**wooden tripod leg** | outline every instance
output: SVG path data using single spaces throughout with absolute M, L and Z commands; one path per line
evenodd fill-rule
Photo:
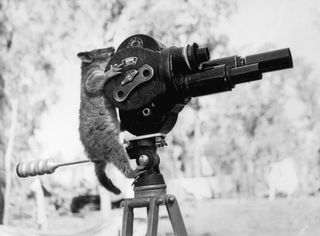
M 133 234 L 133 221 L 134 217 L 133 208 L 132 209 L 129 205 L 129 201 L 125 200 L 124 199 L 123 206 L 124 208 L 123 213 L 122 230 L 122 236 L 132 236 Z
M 170 220 L 175 236 L 187 236 L 187 233 L 185 225 L 179 208 L 178 203 L 175 196 L 173 195 L 168 195 L 167 194 L 165 203 L 169 216 Z
M 157 201 L 157 197 L 156 199 L 155 197 L 150 199 L 150 204 L 148 210 L 148 217 L 147 232 L 146 236 L 156 236 L 157 234 L 158 224 L 159 210 L 159 206 L 156 201 Z

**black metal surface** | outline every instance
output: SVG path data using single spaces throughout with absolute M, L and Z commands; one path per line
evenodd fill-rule
M 134 186 L 137 187 L 145 186 L 150 185 L 156 185 L 165 184 L 165 182 L 162 174 L 152 173 L 153 174 L 149 174 L 143 175 L 144 176 L 137 178 L 139 179 L 135 182 Z
M 131 36 L 124 40 L 120 45 L 117 50 L 117 52 L 126 48 L 130 48 L 141 47 L 147 48 L 154 51 L 159 51 L 163 48 L 165 47 L 162 43 L 150 36 L 143 34 L 137 34 L 132 36 Z
M 121 111 L 134 111 L 149 104 L 166 91 L 165 82 L 160 78 L 159 73 L 158 66 L 161 62 L 160 63 L 161 58 L 160 57 L 159 52 L 150 50 L 145 48 L 127 48 L 116 53 L 109 63 L 107 69 L 108 69 L 110 65 L 116 64 L 120 64 L 124 61 L 130 58 L 136 57 L 137 59 L 135 64 L 124 65 L 123 71 L 120 75 L 116 76 L 108 81 L 105 86 L 105 95 L 109 101 Z M 142 79 L 142 83 L 137 83 L 135 79 L 130 83 L 124 85 L 120 84 L 124 81 L 126 76 L 130 71 L 135 70 L 139 71 L 145 65 L 150 66 L 153 70 L 153 74 L 152 78 L 147 80 L 147 82 Z M 115 92 L 122 89 L 126 90 L 127 87 L 131 87 L 131 84 L 136 84 L 128 95 L 125 100 L 119 101 L 116 99 Z M 138 78 L 141 77 L 139 73 L 134 77 Z
M 105 94 L 109 101 L 119 108 L 120 117 L 123 128 L 136 135 L 141 135 L 160 132 L 167 133 L 173 128 L 177 120 L 179 113 L 185 105 L 184 100 L 194 97 L 229 91 L 233 89 L 236 84 L 257 80 L 262 78 L 262 73 L 289 68 L 293 66 L 291 54 L 289 48 L 250 55 L 245 57 L 234 56 L 210 60 L 209 48 L 199 48 L 196 43 L 182 47 L 166 47 L 156 40 L 149 36 L 140 34 L 131 36 L 125 40 L 120 46 L 109 64 L 124 63 L 124 73 L 110 80 L 106 86 Z M 140 81 L 128 80 L 125 75 L 129 76 L 133 69 L 137 71 L 144 65 L 148 65 L 152 67 L 154 73 L 151 79 L 142 83 Z M 117 91 L 128 91 L 122 100 L 114 96 Z M 177 105 L 181 109 L 176 109 Z M 134 75 L 138 78 L 139 75 Z
M 233 88 L 233 84 L 228 78 L 226 73 L 226 69 L 225 65 L 221 65 L 212 69 L 206 70 L 202 72 L 188 75 L 184 76 L 186 77 L 180 78 L 177 82 L 177 89 L 183 96 L 188 97 L 194 97 L 206 95 L 214 93 L 229 91 Z
M 237 84 L 242 83 L 249 82 L 262 79 L 262 74 L 259 66 L 258 63 L 253 64 L 249 65 L 233 68 L 232 67 L 229 71 L 229 77 L 233 84 Z
M 292 68 L 293 66 L 292 58 L 291 53 L 289 48 L 285 48 L 285 49 L 276 50 L 257 54 L 250 55 L 245 57 L 245 61 L 247 65 L 257 63 L 259 64 L 259 67 L 262 73 L 267 72 L 269 72 L 283 69 Z
M 157 153 L 158 146 L 165 145 L 165 134 L 157 134 L 155 135 L 145 136 L 142 138 L 127 140 L 129 144 L 126 148 L 130 159 L 136 159 L 137 165 L 142 165 L 139 162 L 139 158 L 144 155 L 147 156 L 148 162 L 144 164 L 146 171 L 145 173 L 141 175 L 135 180 L 134 185 L 136 187 L 151 185 L 160 185 L 165 184 L 163 177 L 159 169 L 160 159 Z

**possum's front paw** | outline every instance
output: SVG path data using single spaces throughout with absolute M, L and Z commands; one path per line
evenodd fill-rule
M 129 174 L 129 178 L 136 178 L 145 173 L 146 171 L 145 167 L 143 166 L 137 166 L 137 168 Z
M 123 65 L 124 64 L 113 64 L 115 65 L 111 65 L 109 70 L 105 72 L 105 77 L 107 78 L 111 78 L 117 75 L 122 73 Z

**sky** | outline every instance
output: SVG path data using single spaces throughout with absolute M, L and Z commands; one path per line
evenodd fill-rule
M 290 48 L 293 58 L 301 57 L 316 67 L 320 62 L 320 0 L 309 0 L 305 1 L 301 0 L 241 0 L 236 3 L 238 3 L 238 11 L 222 24 L 223 31 L 228 35 L 231 47 L 243 53 L 256 53 L 258 48 L 269 42 L 277 48 Z
M 320 0 L 310 0 L 306 1 L 298 0 L 239 0 L 237 3 L 237 11 L 227 19 L 222 21 L 218 29 L 229 37 L 229 45 L 233 53 L 244 56 L 260 52 L 259 50 L 266 44 L 271 44 L 274 49 L 286 48 L 290 47 L 294 62 L 298 58 L 302 58 L 313 67 L 314 73 L 320 74 L 318 66 L 320 62 Z M 78 131 L 78 115 L 80 92 L 79 80 L 80 72 L 80 62 L 78 63 L 79 67 L 75 67 L 74 61 L 64 65 L 65 70 L 60 70 L 71 73 L 66 77 L 74 79 L 67 80 L 61 89 L 61 100 L 43 119 L 43 129 L 39 130 L 38 134 L 45 148 L 41 154 L 43 158 L 52 157 L 53 153 L 61 154 L 66 159 L 75 159 L 78 154 L 80 145 Z M 71 71 L 76 71 L 73 75 Z M 69 92 L 74 90 L 74 94 Z

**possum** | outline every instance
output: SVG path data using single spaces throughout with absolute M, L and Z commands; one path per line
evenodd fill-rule
M 87 52 L 81 52 L 77 55 L 81 60 L 81 90 L 80 113 L 80 122 L 79 127 L 80 139 L 83 145 L 88 158 L 94 162 L 96 175 L 101 185 L 110 191 L 116 194 L 122 193 L 112 182 L 107 176 L 105 172 L 105 168 L 108 163 L 113 163 L 127 178 L 137 178 L 142 172 L 142 167 L 138 166 L 135 170 L 131 169 L 128 158 L 128 154 L 119 140 L 120 127 L 117 117 L 116 109 L 108 100 L 104 95 L 104 87 L 107 81 L 113 77 L 121 73 L 122 65 L 111 65 L 109 70 L 105 71 L 108 63 L 114 54 L 114 47 L 109 47 L 102 49 L 98 49 Z

